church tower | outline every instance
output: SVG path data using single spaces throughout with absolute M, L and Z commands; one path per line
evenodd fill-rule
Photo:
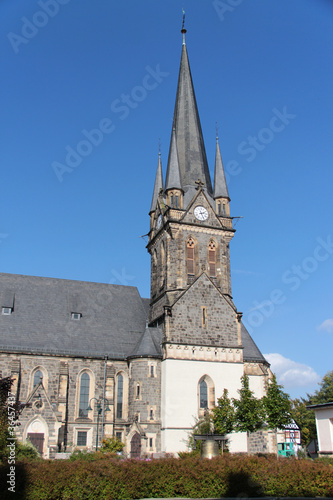
M 161 155 L 159 156 L 150 214 L 150 229 L 147 249 L 151 256 L 151 296 L 149 322 L 150 327 L 158 326 L 163 329 L 161 381 L 161 427 L 162 451 L 175 452 L 186 448 L 186 440 L 195 418 L 204 414 L 206 408 L 211 408 L 227 388 L 230 396 L 236 397 L 244 370 L 241 315 L 232 301 L 229 244 L 235 232 L 230 214 L 229 198 L 219 144 L 217 136 L 214 181 L 212 186 L 185 40 L 186 31 L 183 26 L 183 43 L 165 183 L 163 181 Z M 239 448 L 234 442 L 234 451 Z M 264 382 L 259 392 L 264 389 Z

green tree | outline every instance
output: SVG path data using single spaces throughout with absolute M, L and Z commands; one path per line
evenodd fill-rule
M 291 413 L 292 407 L 292 402 L 290 399 L 288 394 L 283 391 L 283 387 L 277 383 L 275 375 L 273 377 L 269 382 L 266 396 L 263 397 L 263 407 L 265 414 L 266 423 L 270 429 L 281 429 L 292 421 Z
M 247 375 L 243 375 L 241 379 L 242 383 L 242 388 L 238 391 L 241 398 L 232 400 L 235 408 L 235 418 L 236 422 L 235 429 L 238 432 L 255 432 L 263 427 L 264 417 L 263 405 L 262 401 L 255 398 L 254 394 L 249 387 L 249 378 Z
M 311 440 L 317 438 L 315 418 L 315 411 L 307 408 L 307 406 L 326 403 L 333 402 L 333 370 L 326 373 L 319 385 L 320 388 L 313 393 L 315 394 L 307 394 L 307 398 L 294 399 L 293 402 L 292 417 L 299 426 L 301 430 L 301 434 L 302 444 L 304 445 L 308 444 Z
M 217 406 L 213 408 L 212 412 L 213 414 L 214 433 L 217 434 L 222 434 L 222 435 L 230 433 L 234 430 L 235 426 L 235 410 L 228 396 L 228 390 L 224 389 L 223 395 L 217 400 Z
M 312 439 L 316 439 L 317 436 L 316 433 L 315 414 L 313 410 L 308 410 L 306 406 L 307 406 L 307 402 L 303 399 L 297 399 L 291 400 L 293 405 L 291 412 L 292 417 L 300 428 L 301 434 L 301 445 L 306 446 Z
M 320 389 L 315 391 L 314 395 L 307 395 L 307 400 L 309 404 L 320 404 L 324 403 L 333 402 L 333 370 L 325 375 L 320 383 Z
M 200 450 L 201 441 L 197 442 L 196 446 L 195 443 L 194 435 L 212 434 L 214 429 L 214 425 L 212 415 L 207 409 L 202 417 L 196 418 L 195 423 L 193 426 L 187 442 L 188 447 L 192 450 L 196 450 L 199 454 Z

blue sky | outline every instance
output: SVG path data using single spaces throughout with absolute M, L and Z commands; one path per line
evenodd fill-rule
M 323 375 L 332 368 L 333 312 L 332 305 L 333 237 L 332 222 L 333 102 L 332 91 L 333 3 L 328 0 L 288 0 L 153 1 L 3 0 L 0 5 L 1 55 L 1 150 L 2 189 L 0 199 L 0 270 L 4 272 L 138 286 L 141 296 L 150 296 L 150 261 L 143 236 L 149 231 L 149 212 L 160 141 L 165 174 L 181 50 L 181 8 L 186 10 L 186 40 L 209 164 L 213 174 L 215 147 L 215 125 L 217 121 L 221 150 L 228 181 L 232 216 L 240 216 L 231 246 L 233 297 L 247 327 L 291 396 L 301 396 L 314 391 Z

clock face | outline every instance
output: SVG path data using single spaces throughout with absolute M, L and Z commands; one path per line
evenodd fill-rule
M 157 229 L 161 229 L 160 228 L 162 224 L 162 215 L 159 215 L 158 220 L 157 218 L 157 223 L 156 225 Z
M 205 221 L 208 217 L 208 212 L 206 208 L 202 206 L 197 206 L 196 208 L 195 206 L 194 213 L 195 217 L 200 221 Z

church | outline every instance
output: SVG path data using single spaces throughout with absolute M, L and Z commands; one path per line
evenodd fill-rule
M 214 177 L 211 181 L 189 62 L 183 25 L 183 39 L 178 83 L 165 180 L 162 171 L 161 153 L 159 155 L 150 211 L 150 225 L 147 249 L 151 257 L 151 298 L 141 298 L 136 287 L 0 273 L 0 376 L 14 378 L 13 390 L 18 401 L 25 404 L 16 433 L 20 440 L 31 439 L 44 458 L 54 458 L 57 452 L 78 449 L 96 450 L 104 437 L 116 437 L 125 444 L 124 452 L 128 457 L 157 456 L 186 450 L 189 433 L 197 418 L 213 407 L 226 388 L 230 397 L 237 398 L 243 374 L 249 375 L 250 387 L 259 399 L 264 395 L 271 372 L 267 362 L 242 323 L 242 314 L 237 309 L 232 299 L 229 244 L 235 232 L 219 144 L 217 137 Z M 263 451 L 267 448 L 253 448 L 245 433 L 234 433 L 228 437 L 230 452 Z

